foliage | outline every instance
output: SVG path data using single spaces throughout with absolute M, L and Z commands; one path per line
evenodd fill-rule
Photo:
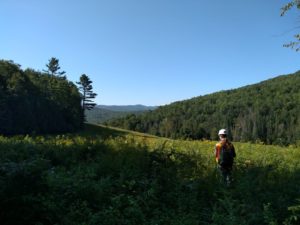
M 94 108 L 96 104 L 94 103 L 92 99 L 94 99 L 97 95 L 97 94 L 93 92 L 93 89 L 92 82 L 89 77 L 85 74 L 82 74 L 80 78 L 80 81 L 76 83 L 79 85 L 79 90 L 81 91 L 82 95 L 82 106 L 83 110 L 90 110 Z
M 130 114 L 135 114 L 137 115 L 147 111 L 146 109 L 142 111 L 142 110 L 137 111 L 131 110 L 133 111 L 115 111 L 103 108 L 100 108 L 97 106 L 93 108 L 93 109 L 85 111 L 86 119 L 88 123 L 98 124 L 102 124 L 112 119 L 120 118 Z
M 300 1 L 298 0 L 293 0 L 289 2 L 281 8 L 281 16 L 283 16 L 287 13 L 286 12 L 290 10 L 291 8 L 296 7 L 299 9 L 300 7 Z
M 297 73 L 289 75 L 281 76 L 253 85 L 246 86 L 238 89 L 223 91 L 182 101 L 176 102 L 166 106 L 162 106 L 155 110 L 141 115 L 129 115 L 124 118 L 118 119 L 108 122 L 109 125 L 170 138 L 193 139 L 217 139 L 217 130 L 221 128 L 227 128 L 230 136 L 234 141 L 242 141 L 263 142 L 269 144 L 287 145 L 292 143 L 296 143 L 300 138 L 300 72 Z
M 291 8 L 296 7 L 298 9 L 300 9 L 300 1 L 298 0 L 295 0 L 288 2 L 286 5 L 281 8 L 281 16 L 284 16 L 288 10 L 289 11 Z M 297 41 L 290 42 L 289 44 L 284 44 L 284 47 L 288 47 L 297 50 L 295 51 L 299 51 L 300 49 L 299 44 L 300 44 L 299 40 L 300 42 L 300 34 L 298 34 L 294 35 L 294 36 Z
M 17 136 L 9 138 L 0 137 L 0 223 L 4 225 L 33 224 L 71 224 L 76 225 L 91 224 L 134 224 L 144 225 L 165 224 L 179 225 L 210 224 L 293 224 L 299 212 L 296 200 L 299 196 L 300 175 L 299 171 L 300 167 L 298 160 L 300 156 L 299 148 L 288 148 L 246 143 L 235 143 L 237 155 L 234 171 L 235 184 L 230 188 L 226 188 L 218 181 L 212 152 L 215 143 L 207 141 L 177 141 L 140 134 L 91 126 L 83 133 L 58 135 L 60 136 Z
M 0 134 L 10 135 L 15 134 L 54 133 L 59 132 L 74 131 L 79 129 L 83 126 L 82 115 L 82 111 L 80 103 L 81 98 L 77 88 L 72 82 L 62 78 L 38 72 L 31 69 L 22 70 L 19 65 L 15 64 L 11 61 L 0 60 Z
M 56 58 L 52 57 L 49 61 L 47 65 L 46 63 L 46 67 L 49 69 L 44 71 L 52 75 L 52 76 L 56 76 L 61 77 L 65 79 L 66 77 L 64 76 L 65 72 L 66 71 L 58 71 L 61 69 L 59 65 L 59 60 Z

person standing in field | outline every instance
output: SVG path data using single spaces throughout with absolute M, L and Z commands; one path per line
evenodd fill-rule
M 234 159 L 236 156 L 235 149 L 232 143 L 228 140 L 227 136 L 227 132 L 226 129 L 221 129 L 218 133 L 218 134 L 220 141 L 216 144 L 215 149 L 215 157 L 218 167 L 219 170 L 222 176 L 223 180 L 225 184 L 230 185 L 232 178 L 231 176 Z

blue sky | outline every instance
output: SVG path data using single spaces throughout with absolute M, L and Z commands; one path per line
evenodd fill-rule
M 59 58 L 62 69 L 66 71 L 68 79 L 75 81 L 79 80 L 79 76 L 85 72 L 93 81 L 94 91 L 99 94 L 96 100 L 98 104 L 121 105 L 132 104 L 161 105 L 218 91 L 240 87 L 284 74 L 292 73 L 299 70 L 300 54 L 281 46 L 293 39 L 293 34 L 298 33 L 299 18 L 296 10 L 292 10 L 285 17 L 280 17 L 280 8 L 289 1 L 271 0 L 151 0 L 50 0 L 0 0 L 0 7 L 0 58 L 11 60 L 21 65 L 24 69 L 28 67 L 38 70 L 45 70 L 45 65 L 51 57 Z

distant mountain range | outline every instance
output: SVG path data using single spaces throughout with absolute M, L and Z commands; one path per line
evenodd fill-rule
M 139 104 L 135 105 L 98 105 L 93 109 L 89 111 L 86 112 L 86 116 L 87 122 L 91 123 L 100 124 L 112 119 L 121 118 L 126 116 L 130 114 L 134 114 L 137 115 L 147 111 L 153 110 L 157 108 L 157 106 L 147 106 Z
M 157 108 L 157 106 L 147 106 L 139 104 L 135 104 L 137 105 L 97 105 L 96 108 L 109 110 L 113 111 L 122 112 L 127 112 L 142 111 L 153 110 Z

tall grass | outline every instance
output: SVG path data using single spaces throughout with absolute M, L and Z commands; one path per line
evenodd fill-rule
M 7 138 L 0 136 L 0 224 L 16 225 L 21 224 L 76 224 L 80 225 L 113 224 L 181 224 L 297 224 L 299 216 L 300 180 L 300 149 L 244 143 L 235 143 L 237 155 L 234 168 L 234 184 L 228 189 L 220 183 L 213 156 L 214 142 L 206 141 L 177 141 L 117 130 L 89 126 L 85 133 L 54 136 L 41 136 L 35 137 L 23 136 Z

